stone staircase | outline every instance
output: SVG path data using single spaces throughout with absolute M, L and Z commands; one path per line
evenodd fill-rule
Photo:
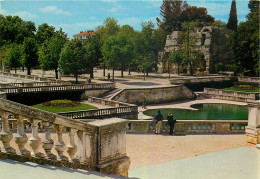
M 198 100 L 199 99 L 200 100 L 204 99 L 208 99 L 211 97 L 203 92 L 194 92 L 196 95 Z
M 111 99 L 117 94 L 123 90 L 124 89 L 117 88 L 107 93 L 100 98 L 107 99 Z

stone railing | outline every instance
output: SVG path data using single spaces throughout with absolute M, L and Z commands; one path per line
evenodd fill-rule
M 86 90 L 105 89 L 112 89 L 116 86 L 115 85 L 114 83 L 88 83 L 90 84 L 86 84 L 62 85 L 44 86 L 40 86 L 24 87 L 0 88 L 0 91 L 7 94 L 14 93 L 38 92 L 51 91 L 59 91 L 82 90 Z
M 210 88 L 204 88 L 204 93 L 208 95 L 213 98 L 220 99 L 228 100 L 241 101 L 243 102 L 246 101 L 259 99 L 259 91 L 258 93 L 254 92 L 246 92 L 240 91 L 226 90 Z
M 103 104 L 101 105 L 112 106 L 119 107 L 126 106 L 130 106 L 137 107 L 137 105 L 126 103 L 121 102 L 107 99 L 100 98 L 94 97 L 89 97 L 88 100 L 88 102 L 92 103 Z
M 22 87 L 32 87 L 47 86 L 51 86 L 64 85 L 68 85 L 72 84 L 70 82 L 62 81 L 55 81 L 51 82 L 36 82 L 20 83 L 10 83 L 0 84 L 0 88 L 7 88 Z
M 128 119 L 138 119 L 138 107 L 136 106 L 122 106 L 120 107 L 110 108 L 102 109 L 86 110 L 67 112 L 62 112 L 57 114 L 64 116 L 65 116 L 72 119 L 101 119 L 105 118 L 118 117 Z
M 6 72 L 0 72 L 0 76 L 3 75 L 1 76 L 13 77 L 23 79 L 27 79 L 35 81 L 41 81 L 48 82 L 61 81 L 61 80 L 46 78 L 47 77 L 42 77 L 30 75 L 25 75 L 12 73 Z
M 129 167 L 129 157 L 126 156 L 125 139 L 127 120 L 117 118 L 106 120 L 95 121 L 88 123 L 86 123 L 70 119 L 66 117 L 44 111 L 24 105 L 0 98 L 0 107 L 1 125 L 0 140 L 4 146 L 1 148 L 0 157 L 2 159 L 9 159 L 21 161 L 28 161 L 42 164 L 46 164 L 58 166 L 63 166 L 88 170 L 96 170 L 106 174 L 114 174 L 127 176 L 127 172 Z M 24 119 L 27 119 L 31 127 L 31 134 L 25 133 L 24 130 Z M 16 121 L 17 130 L 14 132 L 14 126 L 12 132 L 10 129 L 10 119 L 12 124 Z M 42 125 L 43 133 L 39 133 L 39 121 Z M 56 140 L 51 139 L 55 133 L 56 137 Z M 64 140 L 66 134 L 68 139 L 69 140 Z M 56 152 L 52 153 L 54 148 Z M 30 136 L 28 140 L 27 134 Z M 15 146 L 13 144 L 12 139 L 14 142 Z
M 260 78 L 258 77 L 238 77 L 238 81 L 240 82 L 255 83 L 260 83 Z
M 203 78 L 178 78 L 172 79 L 170 80 L 171 84 L 186 84 L 199 83 L 214 82 L 228 81 L 233 80 L 236 78 L 234 77 L 207 77 Z
M 245 128 L 247 125 L 248 121 L 246 120 L 241 121 L 237 120 L 232 121 L 218 120 L 177 120 L 177 122 L 175 125 L 175 134 L 198 134 L 227 133 L 245 133 Z M 128 121 L 128 128 L 127 132 L 132 133 L 154 133 L 155 131 L 155 125 L 153 121 L 151 120 L 132 120 Z M 163 121 L 162 127 L 161 129 L 162 133 L 168 133 L 169 131 L 169 126 L 166 125 L 167 121 Z

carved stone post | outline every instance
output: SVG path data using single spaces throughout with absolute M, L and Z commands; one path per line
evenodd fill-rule
M 63 126 L 61 125 L 57 125 L 55 126 L 57 135 L 57 141 L 55 143 L 55 150 L 56 150 L 58 154 L 58 158 L 56 159 L 61 160 L 68 160 L 68 158 L 67 157 L 63 155 L 63 151 L 66 149 L 62 136 L 62 132 Z
M 69 142 L 67 146 L 67 152 L 69 155 L 69 161 L 72 162 L 78 162 L 80 161 L 75 158 L 75 154 L 77 150 L 77 146 L 75 145 L 75 141 L 74 139 L 76 130 L 74 129 L 68 128 L 68 130 L 67 130 L 69 133 Z
M 10 141 L 12 140 L 13 136 L 13 135 L 10 131 L 9 123 L 8 118 L 8 117 L 10 114 L 3 111 L 0 111 L 0 113 L 2 121 L 2 129 L 0 133 L 0 138 L 3 144 L 3 149 L 2 147 L 1 152 L 6 153 L 14 153 L 16 152 L 15 149 L 10 146 Z
M 31 153 L 27 150 L 26 150 L 24 146 L 28 140 L 28 138 L 24 131 L 24 120 L 23 116 L 19 115 L 18 115 L 13 116 L 17 119 L 17 133 L 15 137 L 15 141 L 18 146 L 17 153 L 19 155 L 24 155 L 29 156 L 30 154 Z
M 51 150 L 54 144 L 53 140 L 52 140 L 50 135 L 51 127 L 51 123 L 47 122 L 42 122 L 43 127 L 44 125 L 45 134 L 44 138 L 42 142 L 42 146 L 45 151 L 44 157 L 48 159 L 56 159 L 56 156 L 55 155 L 51 153 Z
M 260 141 L 260 101 L 255 101 L 253 102 L 248 102 L 249 109 L 248 114 L 248 127 L 247 125 L 246 130 L 247 142 L 250 143 L 256 144 L 258 148 Z
M 39 136 L 38 135 L 38 123 L 39 121 L 37 120 L 29 119 L 31 123 L 32 133 L 32 135 L 29 140 L 29 144 L 32 149 L 31 154 L 34 157 L 43 157 L 43 154 L 38 151 L 40 146 L 41 140 Z

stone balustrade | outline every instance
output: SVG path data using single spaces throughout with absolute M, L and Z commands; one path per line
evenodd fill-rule
M 47 78 L 45 77 L 41 77 L 37 76 L 29 75 L 16 74 L 7 72 L 0 72 L 0 75 L 8 77 L 13 77 L 23 79 L 27 79 L 35 81 L 51 82 L 53 82 L 58 81 L 58 82 L 62 80 L 60 80 Z
M 178 78 L 172 79 L 170 80 L 171 84 L 177 84 L 175 85 L 184 84 L 201 83 L 209 82 L 213 82 L 228 81 L 233 80 L 236 78 L 234 77 L 206 77 L 202 78 L 200 77 L 198 78 Z
M 238 81 L 240 82 L 253 83 L 260 83 L 260 78 L 258 77 L 238 77 Z
M 128 103 L 121 102 L 107 99 L 100 98 L 94 97 L 89 97 L 88 100 L 88 102 L 92 103 L 103 104 L 101 105 L 112 106 L 120 107 L 123 106 L 133 106 L 137 107 L 136 105 Z
M 177 122 L 175 125 L 175 134 L 205 134 L 220 133 L 218 134 L 227 133 L 245 133 L 245 128 L 247 125 L 248 121 L 246 120 L 241 121 L 239 120 L 230 121 L 222 120 L 177 120 Z M 128 121 L 128 128 L 127 132 L 132 133 L 154 133 L 155 131 L 155 125 L 153 121 L 151 120 L 132 120 Z M 169 132 L 169 126 L 166 125 L 167 121 L 163 121 L 161 130 L 164 134 Z
M 101 119 L 105 118 L 118 117 L 128 119 L 138 119 L 138 107 L 136 106 L 124 106 L 120 107 L 110 108 L 103 109 L 85 110 L 75 111 L 69 112 L 65 112 L 57 113 L 60 115 L 65 116 L 72 119 Z
M 46 164 L 58 166 L 63 166 L 88 170 L 96 170 L 106 174 L 127 175 L 130 162 L 128 157 L 126 155 L 125 142 L 126 128 L 127 120 L 116 118 L 86 123 L 48 112 L 0 98 L 0 110 L 1 124 L 0 141 L 2 142 L 2 146 L 0 154 L 0 159 L 11 159 L 21 161 L 28 161 L 42 164 Z M 24 128 L 25 121 L 30 123 L 31 134 L 29 138 Z M 39 135 L 39 122 L 41 123 L 44 136 Z M 63 140 L 66 134 L 68 137 L 68 141 Z M 14 141 L 16 146 L 12 146 L 10 141 Z M 56 140 L 51 139 L 55 133 L 56 137 Z M 10 122 L 11 124 L 12 131 L 10 128 Z M 56 153 L 52 153 L 54 149 Z
M 88 84 L 79 84 L 61 85 L 54 85 L 40 86 L 34 85 L 31 87 L 28 86 L 24 87 L 19 87 L 13 86 L 15 87 L 0 88 L 0 91 L 3 93 L 9 94 L 16 93 L 21 93 L 38 92 L 42 92 L 49 91 L 47 92 L 54 91 L 58 91 L 77 90 L 86 90 L 105 89 L 112 89 L 116 86 L 115 85 L 114 83 L 90 83 Z
M 0 84 L 0 88 L 6 88 L 21 87 L 31 87 L 46 86 L 52 86 L 63 85 L 67 85 L 71 84 L 70 82 L 62 81 L 54 81 L 50 82 L 36 82 L 20 83 L 14 83 Z
M 259 91 L 258 93 L 254 92 L 246 92 L 240 91 L 226 90 L 210 88 L 204 88 L 204 93 L 208 95 L 213 98 L 220 99 L 229 100 L 240 101 L 245 102 L 243 101 L 256 100 L 259 98 Z

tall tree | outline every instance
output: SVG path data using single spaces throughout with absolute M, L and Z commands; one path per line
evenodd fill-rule
M 16 73 L 16 69 L 21 66 L 22 56 L 22 45 L 14 43 L 10 46 L 10 47 L 5 56 L 5 63 L 8 67 L 13 68 L 15 69 L 15 73 Z
M 39 44 L 45 43 L 44 42 L 45 40 L 49 40 L 55 33 L 55 27 L 51 26 L 50 26 L 46 23 L 44 23 L 40 25 L 39 24 L 38 29 L 36 35 L 36 39 L 38 43 Z
M 90 78 L 94 78 L 94 72 L 93 74 L 94 67 L 98 65 L 99 64 L 99 60 L 102 58 L 101 45 L 101 40 L 99 35 L 97 34 L 91 37 L 86 41 L 84 45 L 86 48 L 87 54 L 86 52 L 87 66 L 87 70 L 89 74 L 90 72 Z
M 237 13 L 236 2 L 235 0 L 232 0 L 231 8 L 229 18 L 227 25 L 227 28 L 230 29 L 234 30 L 235 32 L 237 29 L 238 21 L 237 17 Z
M 45 44 L 44 42 L 40 51 L 39 59 L 41 67 L 44 70 L 55 70 L 55 76 L 57 80 L 58 78 L 58 67 L 59 69 L 58 63 L 60 56 L 61 51 L 65 44 L 67 40 L 67 35 L 62 32 L 62 30 L 55 32 L 55 35 L 48 40 L 45 41 Z
M 38 66 L 38 46 L 36 40 L 33 38 L 32 38 L 28 37 L 30 38 L 25 38 L 23 45 L 23 59 L 22 63 L 27 69 L 27 75 L 31 75 L 31 68 L 36 66 L 37 64 Z
M 172 65 L 172 63 L 177 64 L 178 68 L 178 74 L 179 76 L 179 71 L 180 65 L 184 62 L 184 58 L 183 54 L 179 51 L 173 51 L 170 56 L 169 60 L 168 60 Z M 169 68 L 169 63 L 168 66 Z M 170 71 L 169 74 L 170 76 Z
M 105 59 L 111 64 L 113 68 L 112 81 L 114 81 L 114 71 L 117 64 L 119 64 L 121 68 L 121 77 L 123 77 L 123 72 L 125 64 L 128 64 L 128 61 L 133 57 L 134 53 L 134 47 L 133 43 L 129 37 L 125 34 L 123 33 L 119 33 L 114 36 L 109 37 L 105 42 L 102 48 L 102 51 Z
M 253 1 L 251 0 L 248 6 L 250 10 L 249 14 L 247 15 L 247 19 L 245 22 L 241 22 L 238 27 L 231 41 L 232 41 L 232 47 L 234 58 L 234 63 L 236 66 L 237 72 L 246 75 L 255 76 L 259 76 L 260 65 L 259 54 L 260 53 L 259 46 L 259 6 L 260 2 L 258 1 Z
M 78 75 L 81 74 L 86 67 L 87 65 L 87 55 L 86 57 L 87 51 L 85 47 L 81 41 L 77 39 L 73 39 L 73 40 L 67 42 L 61 52 L 59 62 L 60 67 L 64 74 L 73 74 L 76 79 L 76 85 L 78 82 Z

